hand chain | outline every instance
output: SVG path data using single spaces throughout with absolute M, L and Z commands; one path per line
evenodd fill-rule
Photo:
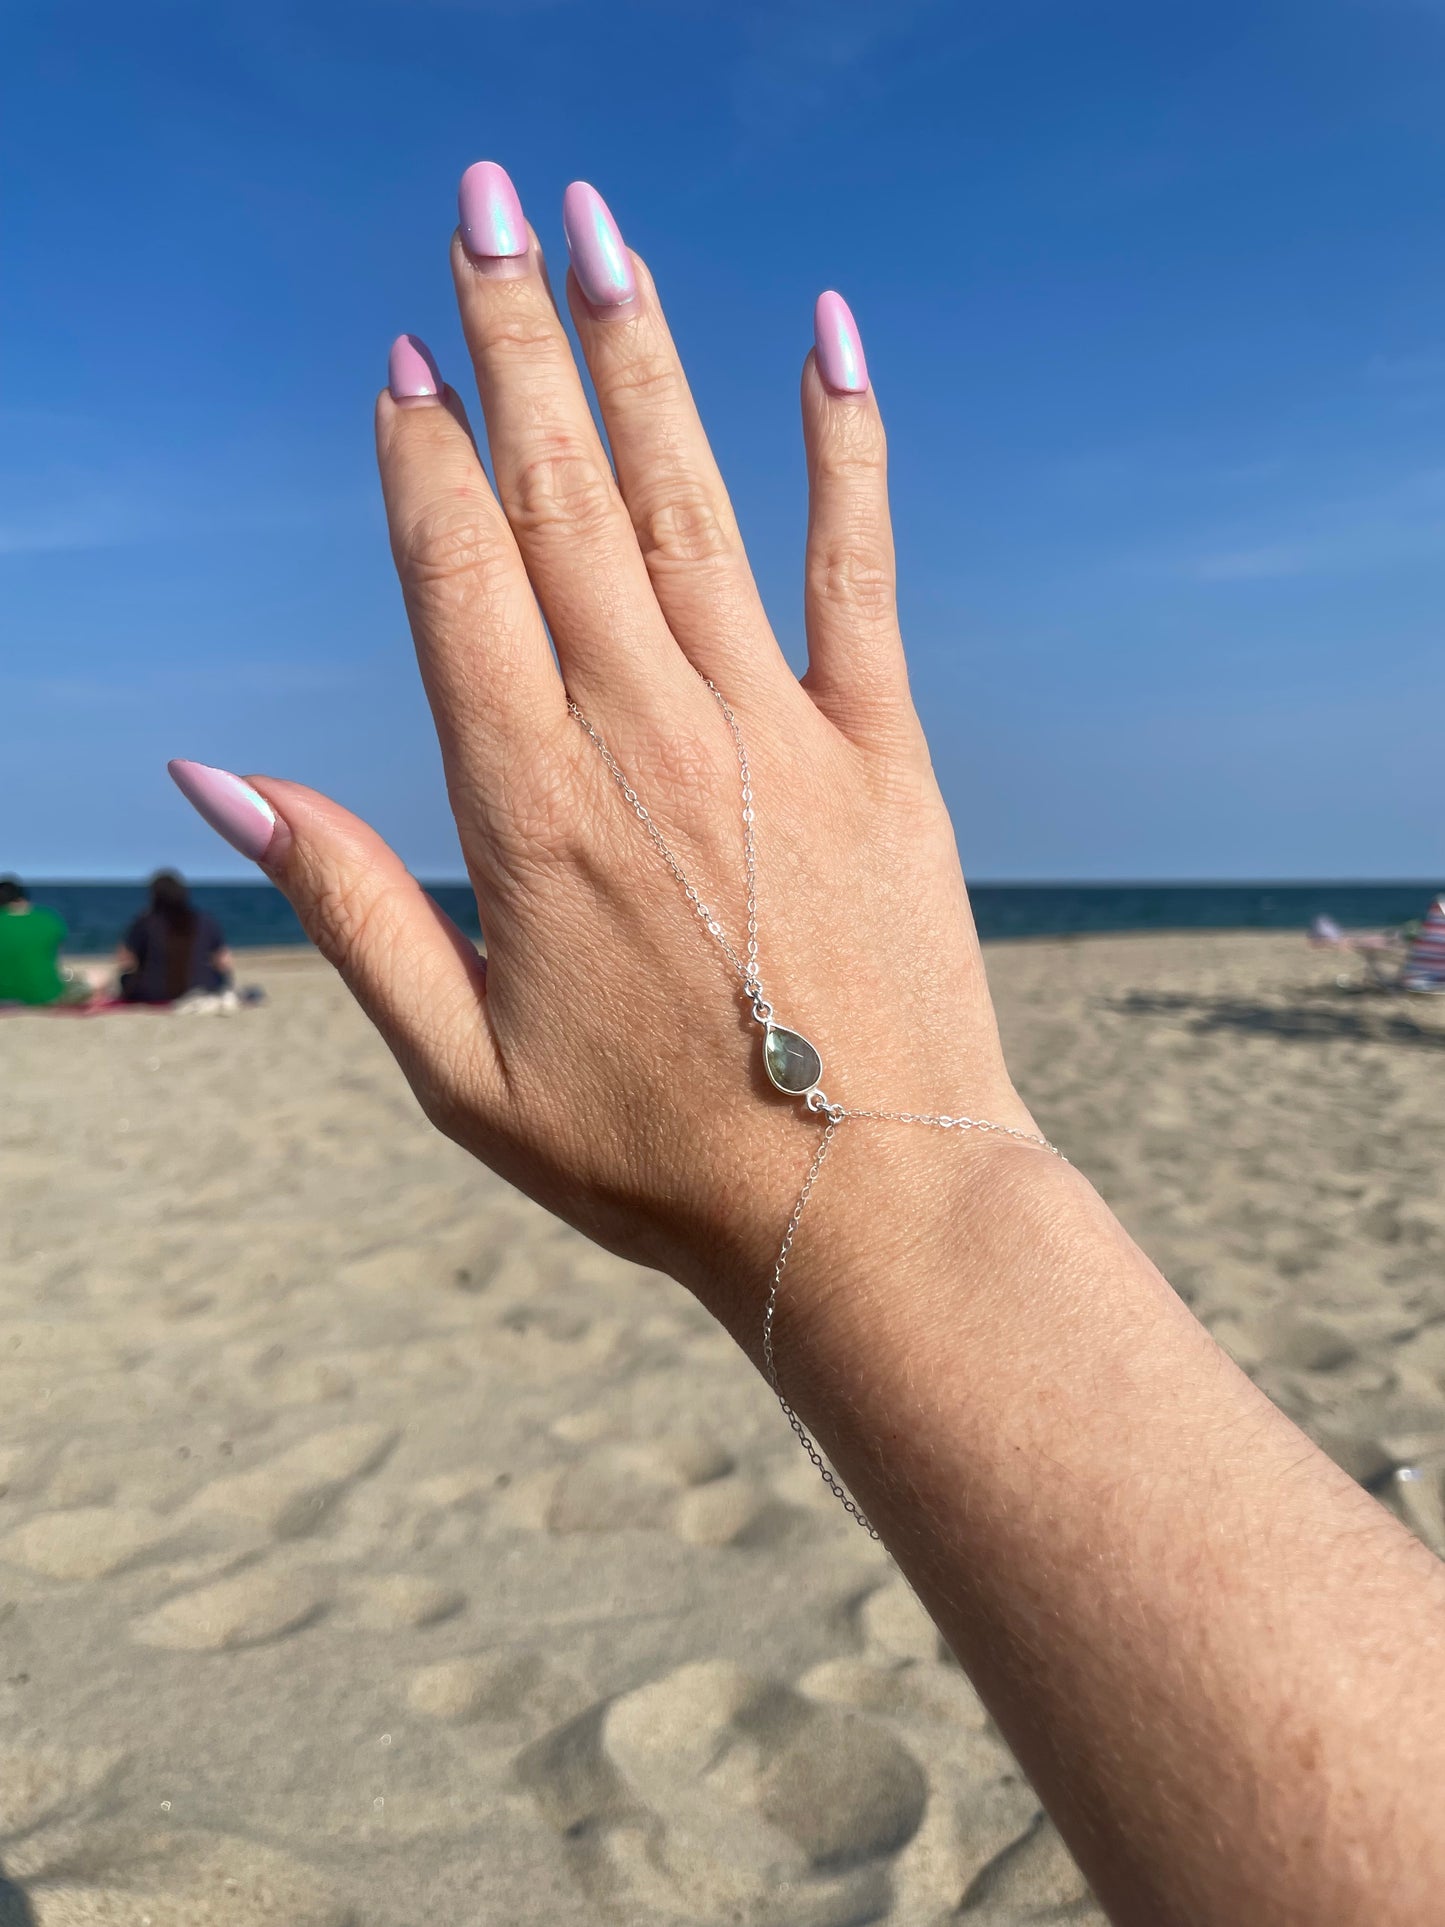
M 805 1039 L 775 1023 L 773 1007 L 764 994 L 759 969 L 754 797 L 748 753 L 734 712 L 710 677 L 701 679 L 718 705 L 732 737 L 740 772 L 747 918 L 744 954 L 740 956 L 687 874 L 604 739 L 570 697 L 567 708 L 596 748 L 607 770 L 710 937 L 714 939 L 742 984 L 753 1018 L 767 1030 L 770 1044 L 775 1032 L 810 1051 L 818 1071 L 806 1088 L 787 1082 L 765 1052 L 768 1075 L 777 1087 L 802 1098 L 807 1108 L 827 1121 L 790 1216 L 774 1266 L 762 1319 L 763 1359 L 767 1380 L 793 1432 L 824 1483 L 849 1515 L 876 1541 L 881 1536 L 833 1472 L 782 1390 L 774 1346 L 774 1328 L 780 1288 L 801 1220 L 837 1132 L 845 1120 L 893 1122 L 1002 1135 L 1044 1150 L 1067 1164 L 1064 1154 L 1046 1138 L 980 1118 L 896 1110 L 850 1109 L 829 1100 L 816 1083 L 822 1061 Z

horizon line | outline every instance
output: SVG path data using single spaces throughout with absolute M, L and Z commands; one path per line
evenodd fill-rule
M 1062 877 L 976 877 L 966 880 L 968 889 L 1074 888 L 1079 889 L 1156 888 L 1381 887 L 1438 889 L 1445 877 L 1445 868 L 1435 876 L 1374 876 L 1308 875 L 1288 876 Z M 26 888 L 67 887 L 146 888 L 151 880 L 146 875 L 58 876 L 32 876 Z M 268 888 L 283 891 L 261 872 L 253 878 L 190 876 L 184 879 L 191 888 Z M 466 876 L 415 877 L 422 888 L 472 888 Z

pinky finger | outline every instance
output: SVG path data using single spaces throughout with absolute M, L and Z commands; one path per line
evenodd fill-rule
M 809 668 L 804 683 L 816 703 L 843 733 L 862 742 L 891 740 L 909 727 L 912 715 L 896 609 L 894 553 L 887 493 L 886 441 L 855 322 L 842 296 L 829 292 L 819 297 L 815 319 L 816 348 L 804 368 L 802 410 L 810 489 L 805 591 Z
M 390 1047 L 428 1116 L 454 1136 L 464 1114 L 482 1130 L 496 1110 L 506 1080 L 485 1013 L 486 966 L 468 939 L 416 882 L 394 851 L 367 824 L 318 792 L 271 778 L 244 779 L 202 764 L 178 760 L 168 765 L 174 781 L 203 818 L 240 852 L 257 863 L 290 900 L 309 938 L 340 975 Z

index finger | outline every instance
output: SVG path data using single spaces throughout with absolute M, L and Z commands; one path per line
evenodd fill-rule
M 525 774 L 545 760 L 548 744 L 561 741 L 567 721 L 565 694 L 513 535 L 483 472 L 460 401 L 443 381 L 421 343 L 404 335 L 393 348 L 388 388 L 378 399 L 376 417 L 378 459 L 392 546 L 427 694 L 441 747 L 450 794 L 469 859 L 485 864 L 494 842 L 510 835 Z

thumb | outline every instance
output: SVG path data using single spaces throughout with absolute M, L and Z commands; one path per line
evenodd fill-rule
M 486 966 L 469 940 L 416 881 L 393 850 L 371 827 L 330 799 L 301 785 L 260 777 L 249 780 L 197 762 L 176 759 L 167 766 L 174 781 L 205 821 L 242 854 L 256 862 L 287 896 L 311 941 L 338 972 L 396 1056 L 424 1108 L 436 1121 L 453 1120 L 460 1106 L 484 1116 L 504 1082 L 485 1007 Z

